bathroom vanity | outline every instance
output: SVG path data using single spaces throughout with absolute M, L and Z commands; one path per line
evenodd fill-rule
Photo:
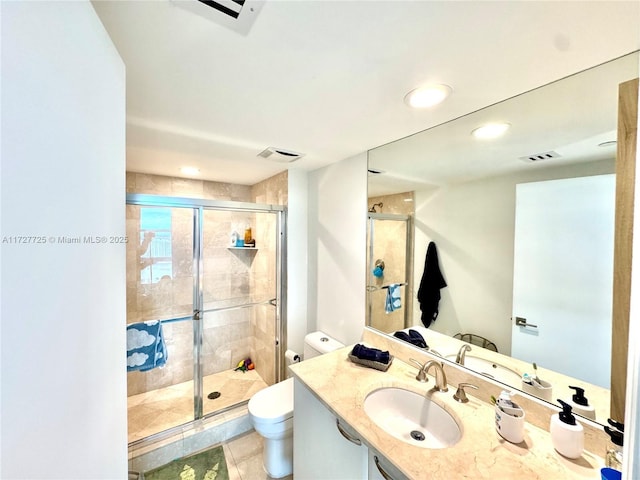
M 294 478 L 315 479 L 384 479 L 376 463 L 394 480 L 406 479 L 507 478 L 531 479 L 543 478 L 572 479 L 599 478 L 603 460 L 599 455 L 585 451 L 578 460 L 565 459 L 554 450 L 547 430 L 528 422 L 525 427 L 525 441 L 517 445 L 507 442 L 496 432 L 494 424 L 495 414 L 488 392 L 501 387 L 490 382 L 478 390 L 467 390 L 469 403 L 458 403 L 453 397 L 458 383 L 467 372 L 449 365 L 444 367 L 449 379 L 448 392 L 432 391 L 435 379 L 430 375 L 427 384 L 416 381 L 417 368 L 396 357 L 388 370 L 384 372 L 354 364 L 347 358 L 352 346 L 337 351 L 291 366 L 295 381 L 294 406 Z M 386 429 L 378 425 L 364 407 L 368 395 L 386 388 L 397 388 L 408 394 L 412 392 L 435 404 L 456 422 L 461 434 L 450 447 L 438 448 L 420 446 L 412 439 L 400 440 L 391 423 Z M 533 409 L 547 407 L 538 405 L 536 400 L 521 399 Z M 481 384 L 486 380 L 470 378 L 470 383 Z M 587 447 L 599 444 L 587 441 Z

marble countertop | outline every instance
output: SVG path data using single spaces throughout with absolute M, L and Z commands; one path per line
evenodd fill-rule
M 566 459 L 555 451 L 548 432 L 528 423 L 525 427 L 525 441 L 517 446 L 506 441 L 495 431 L 493 406 L 473 396 L 473 390 L 468 390 L 469 404 L 458 403 L 453 398 L 455 388 L 450 385 L 448 393 L 429 391 L 434 384 L 433 376 L 426 385 L 415 380 L 416 369 L 396 358 L 386 373 L 352 363 L 347 357 L 352 347 L 345 348 L 290 366 L 292 373 L 334 414 L 350 426 L 367 446 L 377 451 L 410 479 L 422 479 L 428 471 L 429 478 L 447 480 L 455 478 L 490 479 L 505 478 L 532 479 L 571 479 L 600 478 L 600 469 L 603 465 L 602 458 L 585 451 L 580 459 L 574 460 Z M 452 415 L 463 428 L 462 439 L 452 447 L 441 449 L 430 449 L 414 446 L 398 440 L 377 426 L 364 411 L 363 402 L 370 392 L 385 387 L 398 387 L 429 396 Z
M 540 378 L 550 383 L 553 387 L 553 393 L 551 398 L 545 399 L 557 406 L 556 399 L 570 400 L 575 392 L 569 389 L 570 384 L 584 389 L 590 405 L 594 407 L 597 421 L 601 424 L 606 425 L 610 410 L 610 390 L 578 379 L 573 378 L 543 367 L 538 366 L 538 374 Z M 472 350 L 465 355 L 469 357 L 478 357 L 507 367 L 521 377 L 524 373 L 535 374 L 531 364 L 484 348 L 471 345 Z M 460 340 L 420 326 L 411 327 L 418 331 L 425 339 L 428 345 L 435 349 L 441 355 L 453 361 L 451 356 L 455 356 L 461 346 L 467 343 Z M 520 390 L 524 387 L 519 379 L 516 383 L 507 382 L 513 387 Z M 529 390 L 531 394 L 535 395 L 535 391 Z

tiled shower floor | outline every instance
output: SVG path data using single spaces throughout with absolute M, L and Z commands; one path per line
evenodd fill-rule
M 193 420 L 193 380 L 175 385 L 128 397 L 128 442 L 130 443 Z M 249 399 L 253 394 L 267 386 L 254 369 L 246 372 L 230 370 L 204 377 L 203 392 L 203 412 L 207 414 Z M 207 395 L 214 391 L 220 392 L 221 396 L 216 399 L 208 399 Z

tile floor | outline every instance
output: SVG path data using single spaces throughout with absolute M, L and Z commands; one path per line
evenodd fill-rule
M 132 442 L 193 420 L 193 382 L 190 381 L 128 397 L 128 443 Z M 204 377 L 203 389 L 204 393 L 203 410 L 205 414 L 213 412 L 249 399 L 253 394 L 267 386 L 255 370 L 245 372 L 230 370 Z M 222 395 L 216 399 L 208 399 L 207 395 L 214 391 L 219 391 Z
M 225 454 L 229 475 L 229 480 L 267 480 L 271 478 L 266 473 L 263 468 L 262 456 L 263 444 L 263 440 L 261 436 L 253 431 L 223 443 L 223 447 Z M 293 480 L 293 474 L 284 478 L 283 480 Z
M 263 446 L 263 438 L 254 431 L 252 431 L 222 443 L 229 474 L 229 480 L 267 480 L 272 479 L 266 473 L 263 468 L 262 456 Z M 136 474 L 130 472 L 129 480 L 138 480 L 140 477 Z M 293 475 L 289 475 L 281 480 L 293 480 Z

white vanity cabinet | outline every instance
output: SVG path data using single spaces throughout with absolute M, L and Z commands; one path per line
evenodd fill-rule
M 357 432 L 353 431 L 344 421 L 340 421 L 340 428 L 344 431 L 344 435 L 339 431 L 336 418 L 297 378 L 294 382 L 294 448 L 293 475 L 296 480 L 377 480 L 403 480 L 407 478 L 377 452 L 371 450 L 364 444 L 358 445 L 346 439 L 345 435 L 359 441 Z M 386 479 L 380 472 L 376 464 L 376 458 L 388 476 Z
M 300 382 L 296 379 L 294 383 L 294 446 L 293 477 L 298 480 L 318 480 L 322 479 L 331 480 L 341 479 L 358 480 L 366 480 L 368 476 L 368 448 L 364 445 L 357 445 L 344 438 L 337 428 L 335 416 Z M 342 425 L 346 430 L 350 427 Z

